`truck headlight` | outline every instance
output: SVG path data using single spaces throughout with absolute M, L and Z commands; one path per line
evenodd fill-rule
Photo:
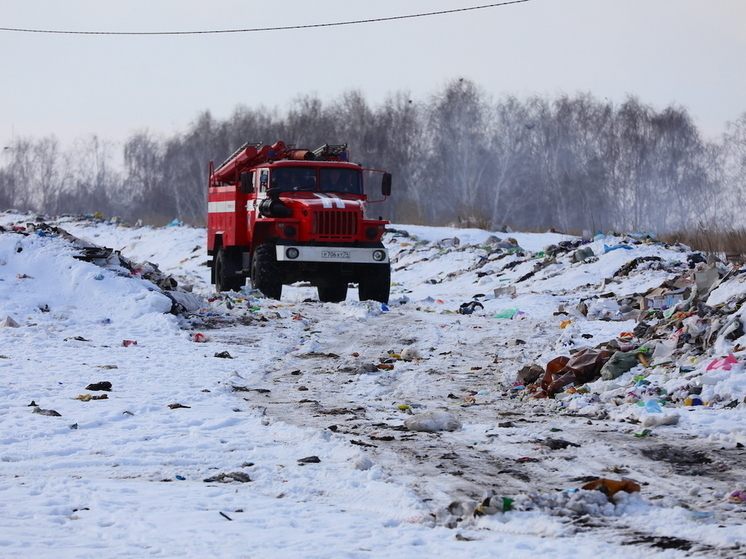
M 291 247 L 286 249 L 285 254 L 288 259 L 295 259 L 299 257 L 299 251 L 296 247 Z
M 384 261 L 386 257 L 386 252 L 383 250 L 374 250 L 372 254 L 373 260 L 380 262 Z

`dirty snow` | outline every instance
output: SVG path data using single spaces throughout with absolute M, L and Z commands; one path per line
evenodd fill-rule
M 746 354 L 739 309 L 746 293 L 738 268 L 717 263 L 722 280 L 701 304 L 719 307 L 718 313 L 690 312 L 687 325 L 668 326 L 673 310 L 632 314 L 619 302 L 699 269 L 686 263 L 691 251 L 630 237 L 599 235 L 585 244 L 595 256 L 573 262 L 580 239 L 556 233 L 524 234 L 393 225 L 385 238 L 392 256 L 393 284 L 390 305 L 357 301 L 355 288 L 341 304 L 318 303 L 311 285 L 286 286 L 281 301 L 268 300 L 246 288 L 241 293 L 215 294 L 209 284 L 204 230 L 190 227 L 133 228 L 72 217 L 46 222 L 92 244 L 112 248 L 144 268 L 130 270 L 114 261 L 85 261 L 71 242 L 49 231 L 13 230 L 35 220 L 30 216 L 9 213 L 0 217 L 0 319 L 8 319 L 0 330 L 0 557 L 384 557 L 439 556 L 468 557 L 727 557 L 746 556 L 745 506 L 731 495 L 744 489 L 746 390 L 742 364 Z M 545 400 L 515 380 L 520 369 L 533 363 L 541 367 L 555 357 L 623 338 L 644 319 L 657 329 L 648 342 L 660 358 L 609 381 L 597 380 Z M 143 272 L 150 262 L 199 302 L 198 310 L 171 313 L 173 298 Z M 642 490 L 610 496 L 581 487 L 593 479 L 633 480 Z M 576 243 L 550 260 L 546 247 Z M 641 261 L 631 272 L 614 277 L 618 269 L 638 257 Z M 420 413 L 428 430 L 406 429 Z M 473 301 L 471 314 L 459 314 L 460 305 Z M 91 387 L 109 381 L 111 391 Z

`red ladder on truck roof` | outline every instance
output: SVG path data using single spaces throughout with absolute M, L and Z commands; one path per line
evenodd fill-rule
M 301 149 L 295 149 L 287 145 L 281 140 L 272 145 L 253 144 L 248 142 L 237 150 L 216 169 L 213 169 L 213 162 L 210 163 L 210 173 L 209 186 L 236 184 L 240 181 L 240 173 L 259 164 L 285 159 L 294 160 L 323 161 L 348 161 L 349 157 L 346 144 L 336 145 L 324 144 L 315 150 Z

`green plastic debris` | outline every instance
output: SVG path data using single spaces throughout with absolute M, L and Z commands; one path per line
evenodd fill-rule
M 501 311 L 494 315 L 493 318 L 504 319 L 512 319 L 519 312 L 519 308 L 509 308 Z
M 612 356 L 602 367 L 600 372 L 602 380 L 611 380 L 617 378 L 630 370 L 639 364 L 637 356 L 638 350 L 631 350 L 633 351 L 625 352 L 617 351 Z

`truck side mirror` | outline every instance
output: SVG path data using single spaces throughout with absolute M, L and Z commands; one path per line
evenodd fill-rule
M 254 193 L 254 187 L 253 182 L 254 174 L 251 172 L 242 172 L 240 175 L 240 190 L 242 194 L 250 194 Z
M 391 173 L 384 173 L 382 180 L 382 196 L 389 196 L 391 193 L 392 177 Z

